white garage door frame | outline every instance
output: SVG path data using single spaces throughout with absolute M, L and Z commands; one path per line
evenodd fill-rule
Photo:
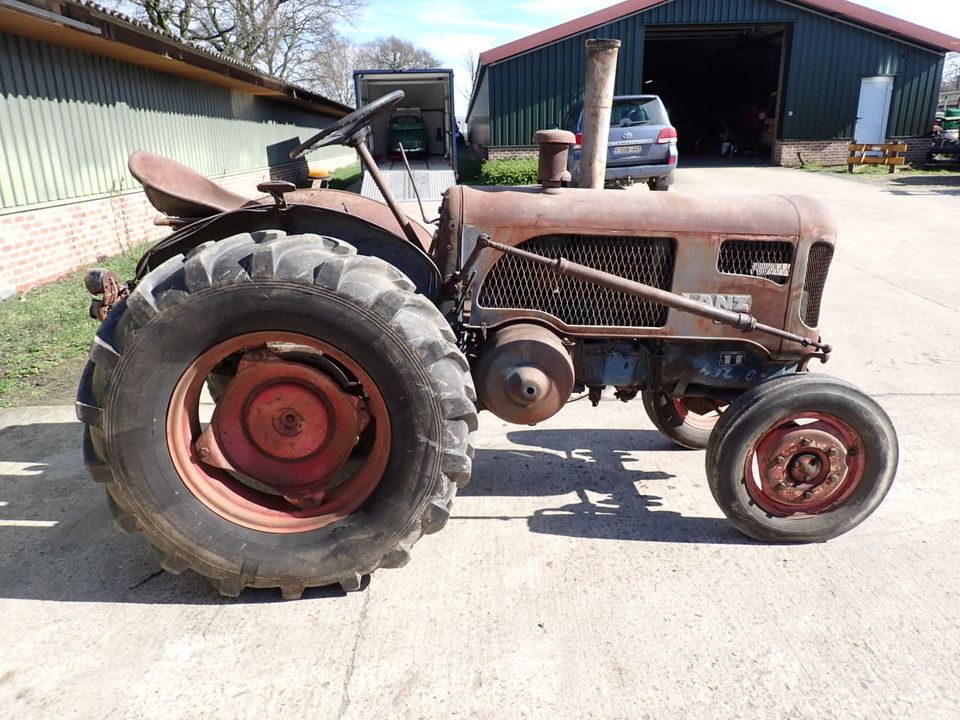
M 859 144 L 878 144 L 886 141 L 894 84 L 895 76 L 874 76 L 862 78 L 857 114 L 857 119 L 855 131 L 855 142 Z

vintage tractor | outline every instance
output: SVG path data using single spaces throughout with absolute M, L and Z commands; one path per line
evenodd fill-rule
M 897 463 L 897 439 L 889 418 L 875 402 L 846 382 L 807 372 L 810 361 L 830 355 L 818 332 L 822 294 L 835 246 L 835 228 L 823 206 L 805 197 L 644 194 L 564 188 L 569 132 L 539 132 L 541 186 L 517 189 L 454 187 L 446 194 L 435 233 L 409 221 L 382 186 L 386 205 L 338 190 L 297 190 L 288 182 L 263 183 L 266 200 L 235 196 L 179 164 L 144 152 L 133 155 L 129 165 L 174 232 L 142 256 L 134 279 L 126 283 L 101 270 L 87 275 L 96 314 L 103 320 L 77 393 L 85 462 L 94 478 L 103 482 L 118 526 L 145 534 L 166 571 L 198 571 L 228 596 L 248 587 L 279 587 L 286 598 L 298 598 L 306 587 L 336 584 L 353 591 L 375 568 L 403 566 L 416 540 L 445 526 L 455 494 L 470 479 L 478 410 L 486 410 L 512 423 L 536 424 L 558 413 L 576 392 L 599 404 L 605 387 L 625 402 L 640 396 L 656 427 L 679 444 L 706 449 L 706 472 L 714 498 L 736 528 L 757 540 L 821 542 L 854 528 L 877 508 L 891 486 Z M 311 138 L 292 155 L 338 142 L 357 149 L 369 172 L 379 178 L 364 141 L 369 124 L 403 100 L 399 91 L 362 108 Z

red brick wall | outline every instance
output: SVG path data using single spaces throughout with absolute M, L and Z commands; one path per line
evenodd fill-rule
M 159 214 L 149 203 L 142 191 L 28 210 L 0 215 L 0 298 L 7 297 L 56 279 L 77 269 L 94 265 L 102 258 L 117 254 L 148 241 L 154 241 L 169 233 L 170 228 L 154 226 L 153 221 Z M 299 180 L 305 173 L 305 165 L 291 165 L 280 168 L 271 169 L 219 178 L 217 182 L 228 189 L 251 198 L 259 196 L 255 185 L 269 179 Z
M 832 165 L 845 165 L 849 156 L 849 145 L 852 140 L 848 140 L 808 141 L 784 140 L 777 143 L 773 152 L 772 164 L 787 167 L 800 167 L 800 161 L 796 155 L 799 151 L 805 164 Z M 906 157 L 908 163 L 917 164 L 924 162 L 931 145 L 931 138 L 902 138 L 892 139 L 887 142 L 906 142 L 909 147 Z

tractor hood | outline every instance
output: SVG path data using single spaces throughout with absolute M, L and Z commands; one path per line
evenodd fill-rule
M 833 238 L 837 229 L 825 204 L 809 197 L 754 194 L 722 195 L 699 195 L 670 192 L 564 189 L 545 191 L 538 187 L 522 188 L 474 188 L 460 186 L 450 192 L 461 194 L 461 198 L 451 198 L 454 204 L 461 203 L 463 227 L 479 228 L 516 228 L 531 236 L 556 233 L 641 236 L 645 233 L 687 235 L 735 235 L 797 237 L 803 235 Z

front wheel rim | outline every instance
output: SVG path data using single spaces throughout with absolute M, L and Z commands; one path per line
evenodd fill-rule
M 780 517 L 811 516 L 823 514 L 844 503 L 854 493 L 864 477 L 865 447 L 860 434 L 844 421 L 832 415 L 819 412 L 808 412 L 790 416 L 764 431 L 753 444 L 746 458 L 744 477 L 750 498 L 767 513 Z
M 289 332 L 257 332 L 240 335 L 204 351 L 183 373 L 172 394 L 166 425 L 167 444 L 173 464 L 185 486 L 207 508 L 227 520 L 250 529 L 274 533 L 297 533 L 320 529 L 352 514 L 368 500 L 383 478 L 390 452 L 392 431 L 386 403 L 380 389 L 361 365 L 348 354 L 316 338 Z M 239 357 L 237 369 L 220 396 L 209 426 L 204 430 L 200 420 L 200 395 L 209 376 L 225 360 Z M 297 348 L 296 354 L 282 349 Z

